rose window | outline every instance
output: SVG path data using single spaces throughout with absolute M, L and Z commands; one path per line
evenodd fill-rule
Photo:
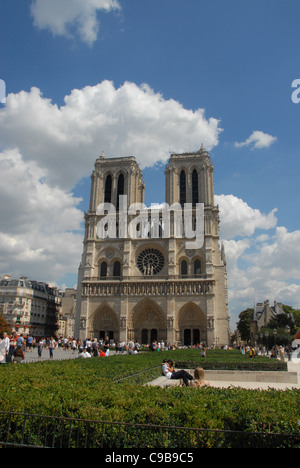
M 164 257 L 159 250 L 153 248 L 149 248 L 140 253 L 137 260 L 137 265 L 139 269 L 144 275 L 149 276 L 155 275 L 159 273 L 162 269 L 164 265 Z

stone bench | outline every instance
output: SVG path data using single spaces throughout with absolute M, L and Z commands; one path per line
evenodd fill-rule
M 276 386 L 276 384 L 281 385 L 285 384 L 298 386 L 298 376 L 297 372 L 260 371 L 239 371 L 205 370 L 205 379 L 210 382 L 213 387 L 214 383 L 219 384 L 223 382 L 227 385 L 234 384 L 252 384 L 272 384 Z M 164 376 L 161 376 L 149 383 L 147 385 L 165 387 L 180 385 L 181 380 L 168 379 Z M 193 375 L 193 370 L 187 370 L 187 371 Z
M 205 370 L 205 376 L 206 380 L 212 381 L 239 382 L 246 382 L 279 383 L 294 384 L 298 384 L 298 376 L 296 372 L 264 371 L 233 371 L 211 370 Z

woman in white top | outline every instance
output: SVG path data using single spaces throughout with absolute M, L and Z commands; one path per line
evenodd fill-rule
M 169 367 L 168 360 L 166 359 L 164 359 L 162 365 L 162 371 L 163 375 L 169 379 L 171 379 L 172 373 Z
M 174 364 L 172 360 L 170 360 L 164 359 L 163 363 L 162 364 L 162 371 L 165 376 L 169 379 L 183 379 L 185 386 L 189 387 L 189 381 L 193 381 L 193 378 L 187 371 L 183 370 L 175 371 L 174 367 L 173 366 Z
M 5 363 L 5 343 L 3 339 L 1 337 L 0 339 L 0 364 Z

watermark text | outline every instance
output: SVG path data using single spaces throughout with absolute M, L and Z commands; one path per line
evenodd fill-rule
M 0 104 L 6 104 L 6 84 L 4 80 L 0 79 Z
M 124 239 L 128 238 L 135 239 L 157 239 L 159 238 L 168 239 L 172 237 L 186 239 L 186 249 L 201 249 L 204 243 L 204 203 L 198 203 L 194 206 L 190 203 L 185 203 L 183 207 L 179 203 L 175 203 L 169 206 L 167 203 L 160 205 L 153 205 L 149 208 L 144 203 L 134 203 L 128 207 L 126 194 L 119 197 L 119 207 L 118 211 L 112 203 L 102 203 L 97 206 L 96 215 L 102 218 L 98 221 L 96 230 L 98 238 L 103 239 Z
M 294 79 L 292 83 L 292 88 L 296 88 L 293 92 L 291 96 L 292 102 L 296 104 L 300 103 L 300 79 Z

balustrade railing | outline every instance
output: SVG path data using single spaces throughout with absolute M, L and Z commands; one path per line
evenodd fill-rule
M 214 280 L 205 278 L 180 278 L 174 279 L 167 277 L 142 277 L 119 280 L 115 278 L 110 278 L 102 279 L 95 277 L 85 278 L 82 283 L 83 288 L 82 292 L 83 296 L 128 296 L 132 295 L 136 296 L 153 295 L 205 295 L 213 292 Z

